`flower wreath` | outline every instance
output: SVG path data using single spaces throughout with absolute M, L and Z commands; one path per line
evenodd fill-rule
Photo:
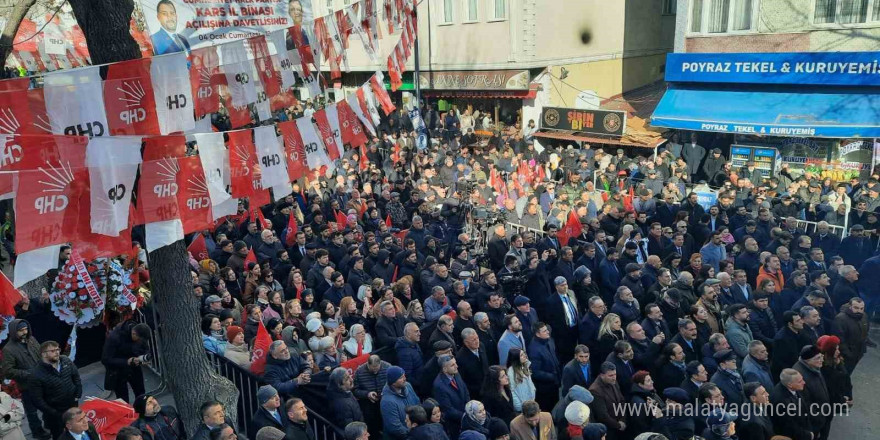
M 115 260 L 112 259 L 107 261 L 107 275 L 105 283 L 105 293 L 107 301 L 107 310 L 113 310 L 125 316 L 130 315 L 133 311 L 142 306 L 144 302 L 144 298 L 139 291 L 133 291 L 133 284 L 131 278 L 132 271 L 126 269 Z
M 105 305 L 105 296 L 101 295 L 102 289 L 103 272 L 95 263 L 84 263 L 86 280 L 80 273 L 71 257 L 65 264 L 59 272 L 52 286 L 50 297 L 51 308 L 54 314 L 64 322 L 72 325 L 77 324 L 81 325 L 91 323 L 100 317 Z M 89 292 L 91 285 L 95 288 L 91 293 Z

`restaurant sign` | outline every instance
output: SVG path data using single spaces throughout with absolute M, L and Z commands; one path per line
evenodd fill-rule
M 494 71 L 458 71 L 420 72 L 419 76 L 420 86 L 423 89 L 448 90 L 529 90 L 530 75 L 528 70 L 496 70 Z
M 622 111 L 602 110 L 591 110 L 551 107 L 544 107 L 541 116 L 541 128 L 573 131 L 596 134 L 622 136 L 626 123 L 626 113 Z

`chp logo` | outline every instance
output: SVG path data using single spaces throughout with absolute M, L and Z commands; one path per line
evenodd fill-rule
M 235 177 L 247 176 L 251 174 L 251 170 L 248 166 L 251 158 L 250 150 L 247 146 L 241 145 L 234 145 L 234 152 L 241 165 L 239 166 L 231 167 L 231 172 L 234 178 Z
M 126 109 L 119 113 L 119 119 L 128 125 L 146 120 L 147 115 L 146 110 L 143 108 L 142 101 L 146 93 L 139 79 L 123 81 L 121 85 L 115 89 L 121 93 L 118 99 L 125 105 Z
M 210 200 L 208 187 L 204 174 L 197 174 L 187 178 L 187 191 L 189 195 L 185 202 L 188 209 L 192 211 L 206 208 L 210 206 Z
M 547 126 L 553 127 L 557 126 L 560 120 L 560 116 L 558 110 L 551 108 L 545 112 L 544 117 L 544 121 Z
M 620 116 L 615 113 L 608 113 L 603 119 L 603 126 L 606 131 L 613 132 L 617 132 L 621 127 L 622 122 Z
M 212 82 L 212 73 L 210 69 L 205 68 L 198 70 L 199 83 L 197 93 L 198 98 L 202 99 L 206 99 L 212 97 L 214 92 L 211 82 Z
M 43 185 L 41 192 L 43 195 L 34 199 L 34 207 L 38 213 L 42 215 L 52 213 L 57 213 L 65 210 L 69 204 L 69 199 L 65 193 L 74 179 L 71 167 L 69 163 L 67 165 L 61 164 L 57 167 L 46 162 L 46 167 L 39 167 L 38 170 L 43 173 L 44 179 L 38 180 L 39 184 Z
M 7 108 L 0 109 L 0 134 L 13 134 L 17 132 L 22 127 L 18 120 L 11 108 Z
M 3 146 L 0 152 L 0 170 L 6 167 L 17 163 L 21 161 L 23 156 L 23 148 L 15 142 L 15 138 L 10 136 L 0 135 L 0 142 Z
M 283 140 L 287 148 L 287 153 L 291 161 L 295 163 L 300 161 L 304 154 L 304 150 L 303 146 L 300 141 L 297 140 L 295 135 L 291 134 L 283 136 Z
M 157 199 L 176 197 L 179 189 L 177 182 L 177 175 L 180 170 L 177 160 L 172 158 L 165 158 L 156 163 L 159 169 L 157 173 L 160 178 L 159 182 L 153 186 L 152 191 Z M 177 203 L 167 203 L 156 209 L 156 216 L 164 220 L 172 219 L 178 217 L 177 207 Z

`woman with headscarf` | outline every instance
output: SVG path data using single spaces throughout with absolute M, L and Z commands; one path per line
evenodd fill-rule
M 486 410 L 483 404 L 479 401 L 475 400 L 470 400 L 465 406 L 465 414 L 462 418 L 461 423 L 461 428 L 460 432 L 471 430 L 479 432 L 484 435 L 488 435 L 489 431 L 489 424 L 491 416 Z
M 251 365 L 251 355 L 247 343 L 245 342 L 243 329 L 241 327 L 233 325 L 226 328 L 228 345 L 227 343 L 224 355 L 225 357 L 241 367 L 249 370 Z
M 372 336 L 367 333 L 363 325 L 359 324 L 355 324 L 349 328 L 349 333 L 350 337 L 342 344 L 346 355 L 350 358 L 357 357 L 362 355 L 371 353 L 373 349 Z

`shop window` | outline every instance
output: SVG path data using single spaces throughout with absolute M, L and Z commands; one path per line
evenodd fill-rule
M 690 22 L 689 31 L 693 34 L 710 34 L 744 32 L 752 31 L 755 27 L 755 19 L 759 0 L 692 0 L 690 4 Z
M 813 20 L 814 24 L 859 24 L 871 21 L 880 21 L 880 0 L 815 0 Z
M 676 15 L 677 0 L 662 0 L 662 15 Z

